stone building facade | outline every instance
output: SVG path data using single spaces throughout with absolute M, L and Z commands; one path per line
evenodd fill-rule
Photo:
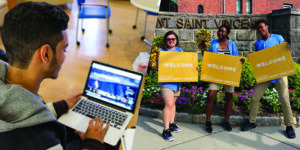
M 196 32 L 202 28 L 209 29 L 211 32 L 211 40 L 217 39 L 217 30 L 220 25 L 226 24 L 232 27 L 229 37 L 232 40 L 237 44 L 240 56 L 247 56 L 249 53 L 254 52 L 255 46 L 254 48 L 255 41 L 260 38 L 255 29 L 254 25 L 256 20 L 263 19 L 267 20 L 270 24 L 269 28 L 271 33 L 279 34 L 283 36 L 285 40 L 289 43 L 292 51 L 292 55 L 295 61 L 300 62 L 300 9 L 291 8 L 293 9 L 289 9 L 273 10 L 273 12 L 269 14 L 253 14 L 233 15 L 201 14 L 183 13 L 179 13 L 161 12 L 158 17 L 156 25 L 155 36 L 164 35 L 167 31 L 172 30 L 176 32 L 179 36 L 180 42 L 181 47 L 186 51 L 191 52 L 199 52 L 199 59 L 201 59 L 200 53 L 195 43 L 196 37 Z

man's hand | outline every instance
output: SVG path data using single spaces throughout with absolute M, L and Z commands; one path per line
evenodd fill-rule
M 243 58 L 240 59 L 240 60 L 243 65 L 245 63 L 245 59 Z
M 104 143 L 104 137 L 108 129 L 109 125 L 109 122 L 103 129 L 103 121 L 101 119 L 97 118 L 93 119 L 89 121 L 89 125 L 87 130 L 86 133 L 81 132 L 79 131 L 75 131 L 75 133 L 79 134 L 80 138 L 83 140 L 87 138 L 94 139 L 100 141 L 102 143 Z
M 72 108 L 81 98 L 82 93 L 76 93 L 72 95 L 67 98 L 66 97 L 66 102 L 69 108 Z
M 290 45 L 286 42 L 287 43 L 287 47 L 290 52 L 291 52 Z

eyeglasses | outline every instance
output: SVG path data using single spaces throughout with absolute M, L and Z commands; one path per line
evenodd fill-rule
M 175 38 L 168 38 L 165 40 L 170 41 L 175 41 L 177 39 Z

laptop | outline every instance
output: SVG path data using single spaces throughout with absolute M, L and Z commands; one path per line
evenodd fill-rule
M 104 123 L 104 127 L 109 121 L 110 126 L 104 138 L 104 142 L 112 145 L 116 145 L 120 139 L 123 133 L 130 121 L 134 113 L 137 101 L 140 95 L 143 78 L 144 77 L 142 73 L 136 72 L 129 70 L 110 65 L 95 61 L 92 61 L 85 86 L 83 91 L 82 98 L 76 105 L 65 114 L 60 117 L 58 121 L 65 125 L 77 130 L 84 132 L 87 130 L 88 126 L 90 120 L 96 117 L 102 119 Z

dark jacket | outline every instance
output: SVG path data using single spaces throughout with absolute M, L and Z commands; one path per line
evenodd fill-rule
M 66 141 L 65 131 L 65 126 L 56 121 L 56 119 L 46 105 L 42 102 L 40 98 L 30 92 L 19 85 L 11 84 L 5 84 L 7 68 L 7 64 L 0 60 L 0 149 L 11 150 L 25 149 L 28 150 L 42 150 L 52 148 L 65 149 Z M 82 142 L 82 148 L 89 149 L 103 149 L 102 144 L 98 141 L 91 139 L 87 139 Z M 62 113 L 67 112 L 68 108 L 65 101 L 61 101 L 53 104 L 57 114 L 59 117 Z

